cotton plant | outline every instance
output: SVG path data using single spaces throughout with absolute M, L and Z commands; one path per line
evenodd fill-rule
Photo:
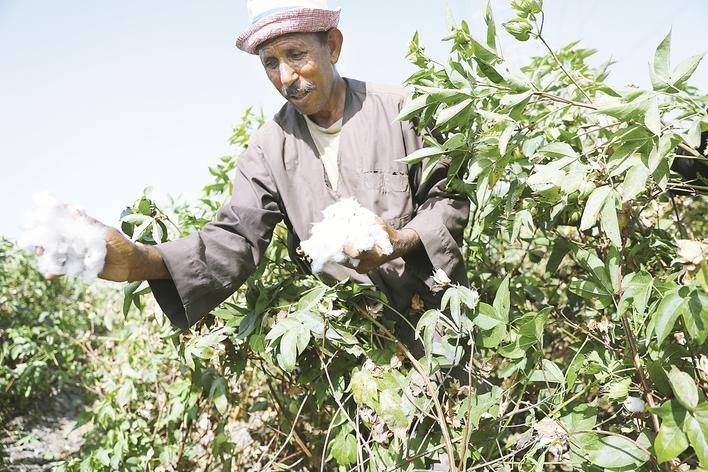
M 106 255 L 105 228 L 95 224 L 85 217 L 78 208 L 64 204 L 47 192 L 35 194 L 33 200 L 34 206 L 29 213 L 20 244 L 24 248 L 35 250 L 41 248 L 37 261 L 37 269 L 45 274 L 65 275 L 71 277 L 78 277 L 88 282 L 95 280 L 103 269 Z
M 368 251 L 377 246 L 383 254 L 390 255 L 394 250 L 387 234 L 376 215 L 364 207 L 354 198 L 347 198 L 339 201 L 327 207 L 323 212 L 323 219 L 312 227 L 310 239 L 302 242 L 301 246 L 305 254 L 312 259 L 312 271 L 319 274 L 333 264 L 341 264 L 349 261 L 355 266 L 358 261 L 349 259 L 345 252 L 346 245 L 358 251 Z

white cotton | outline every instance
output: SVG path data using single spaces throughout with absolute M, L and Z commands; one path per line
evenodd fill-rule
M 71 277 L 79 277 L 88 282 L 95 280 L 103 268 L 106 255 L 105 229 L 91 222 L 79 214 L 77 208 L 62 204 L 47 192 L 34 195 L 34 207 L 28 215 L 24 233 L 20 240 L 20 246 L 29 249 L 43 248 L 43 254 L 37 258 L 37 269 L 44 274 L 65 275 Z
M 313 225 L 310 239 L 301 242 L 301 246 L 305 254 L 312 259 L 312 269 L 314 273 L 322 273 L 329 264 L 346 262 L 348 258 L 344 251 L 344 247 L 348 244 L 358 251 L 368 251 L 377 246 L 383 254 L 389 255 L 393 252 L 393 248 L 386 232 L 379 223 L 375 214 L 363 207 L 353 197 L 339 201 L 326 208 L 323 212 L 323 220 Z M 359 261 L 350 261 L 354 265 Z
M 645 412 L 645 404 L 644 400 L 638 397 L 628 396 L 623 404 L 626 410 L 631 413 L 641 413 Z

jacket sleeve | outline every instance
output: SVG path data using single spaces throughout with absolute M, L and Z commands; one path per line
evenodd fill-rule
M 256 269 L 271 239 L 274 228 L 283 217 L 276 188 L 261 150 L 253 141 L 246 152 L 238 159 L 232 197 L 218 210 L 215 220 L 207 224 L 200 230 L 184 238 L 155 246 L 161 255 L 172 278 L 167 280 L 156 280 L 148 281 L 157 302 L 174 325 L 181 329 L 187 329 L 234 293 Z
M 468 221 L 470 212 L 470 202 L 467 196 L 446 190 L 446 182 L 450 163 L 447 157 L 442 157 L 433 168 L 425 182 L 421 182 L 424 163 L 419 163 L 411 166 L 409 172 L 414 204 L 414 216 L 404 227 L 414 230 L 419 236 L 426 253 L 434 269 L 442 269 L 454 283 L 465 285 L 469 284 L 461 249 L 463 238 L 463 233 Z M 405 137 L 408 155 L 423 146 L 422 142 L 409 123 L 403 123 Z

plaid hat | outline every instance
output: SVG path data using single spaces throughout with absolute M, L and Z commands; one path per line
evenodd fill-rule
M 251 54 L 258 54 L 258 47 L 266 41 L 285 34 L 300 32 L 315 32 L 326 31 L 339 25 L 340 9 L 328 9 L 327 0 L 247 0 L 251 26 L 237 37 L 236 46 L 240 49 Z

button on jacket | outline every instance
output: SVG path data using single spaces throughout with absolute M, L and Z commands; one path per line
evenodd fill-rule
M 398 310 L 405 310 L 416 292 L 425 300 L 430 294 L 433 269 L 443 269 L 454 283 L 468 284 L 460 247 L 463 231 L 469 216 L 469 202 L 466 196 L 445 192 L 446 163 L 441 160 L 426 182 L 421 184 L 422 164 L 408 165 L 399 160 L 424 146 L 410 122 L 395 122 L 405 99 L 404 88 L 380 86 L 346 78 L 347 89 L 338 157 L 339 178 L 336 192 L 332 188 L 304 118 L 291 103 L 286 103 L 274 118 L 252 135 L 248 148 L 237 162 L 233 195 L 219 210 L 215 219 L 200 230 L 184 238 L 156 246 L 172 276 L 171 280 L 154 280 L 149 282 L 156 300 L 172 322 L 181 329 L 187 329 L 234 293 L 256 269 L 271 239 L 274 227 L 283 220 L 289 231 L 288 246 L 292 257 L 298 257 L 295 250 L 301 241 L 309 238 L 312 225 L 322 219 L 322 210 L 341 198 L 354 197 L 360 204 L 379 216 L 395 229 L 411 228 L 421 237 L 423 249 L 391 261 L 364 275 L 339 265 L 320 276 L 325 282 L 332 282 L 347 277 L 358 282 L 375 284 Z

